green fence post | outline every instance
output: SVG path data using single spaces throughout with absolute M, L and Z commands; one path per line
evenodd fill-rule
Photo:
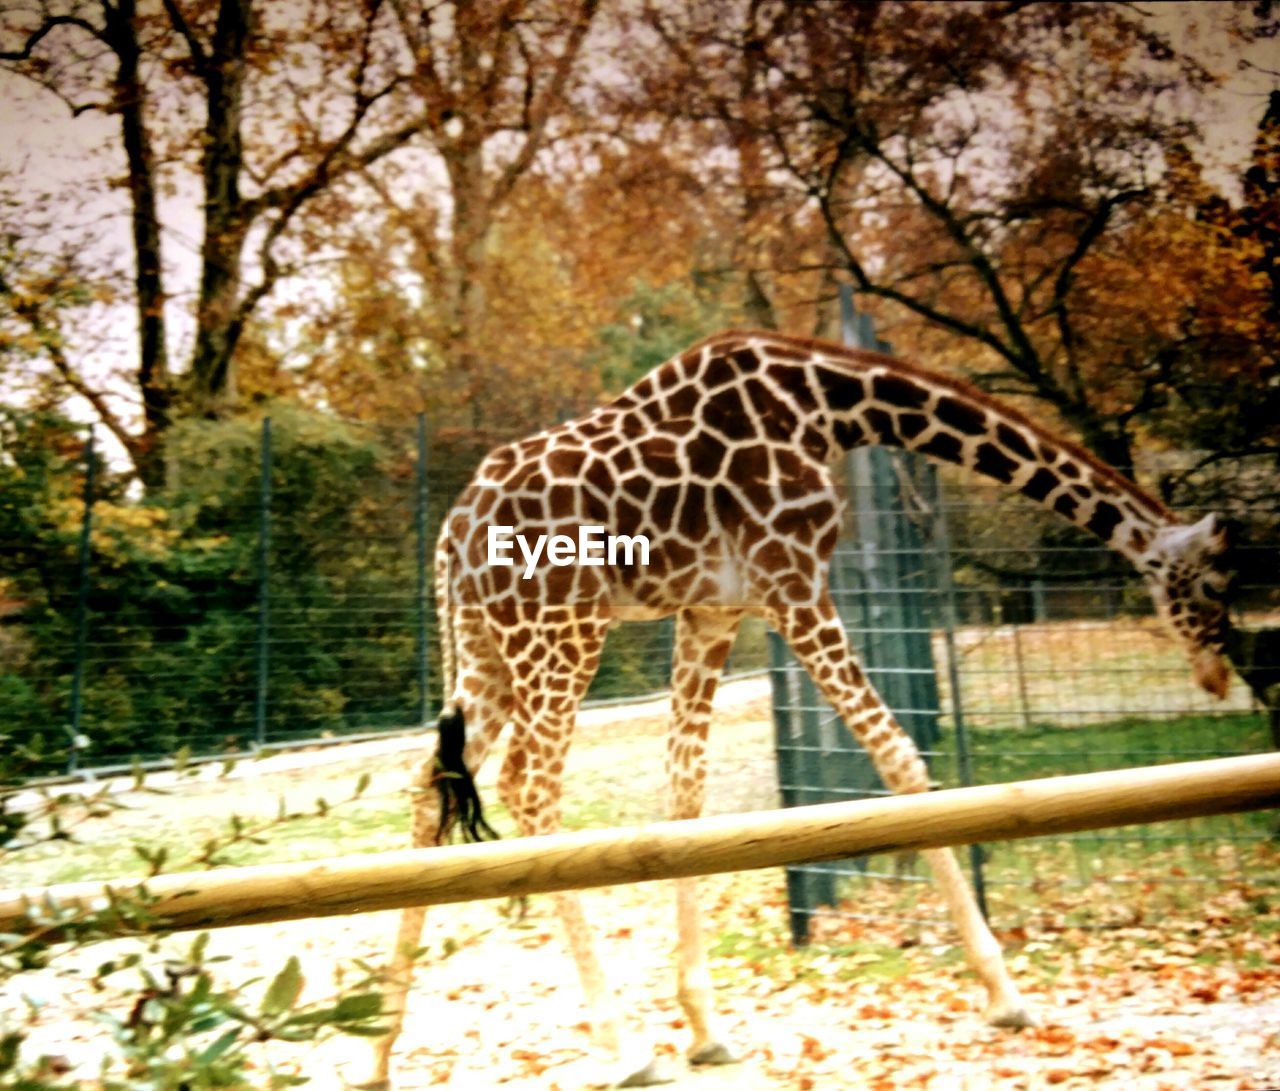
M 260 528 L 258 560 L 257 680 L 255 706 L 255 741 L 258 748 L 265 746 L 269 671 L 269 562 L 272 452 L 271 419 L 265 416 L 262 422 L 260 448 Z
M 973 766 L 961 693 L 955 630 L 957 614 L 945 496 L 939 487 L 936 506 L 937 518 L 931 523 L 934 536 L 932 551 L 938 565 L 938 580 L 942 593 L 943 630 L 947 657 L 948 684 L 951 692 L 952 714 L 955 733 L 959 777 L 963 788 L 974 784 Z M 990 920 L 986 893 L 982 846 L 973 843 L 968 850 L 975 896 L 984 919 Z
M 87 601 L 90 585 L 89 573 L 91 544 L 92 510 L 94 499 L 96 468 L 94 427 L 91 423 L 83 450 L 85 469 L 83 491 L 83 508 L 77 555 L 78 578 L 75 613 L 75 639 L 73 672 L 71 682 L 69 740 L 67 771 L 72 774 L 77 770 L 79 752 L 87 743 L 82 733 L 83 687 L 87 637 Z
M 797 755 L 792 718 L 795 710 L 791 696 L 788 667 L 789 653 L 783 638 L 772 628 L 766 632 L 775 734 L 775 751 L 777 763 L 777 778 L 784 807 L 795 806 L 808 801 L 801 799 L 800 779 L 803 755 Z M 810 883 L 810 876 L 804 867 L 787 867 L 785 872 L 788 895 L 789 921 L 793 944 L 799 948 L 809 942 L 810 918 L 818 903 Z
M 417 416 L 416 438 L 417 454 L 415 470 L 415 525 L 417 580 L 417 593 L 415 605 L 415 651 L 417 667 L 418 706 L 418 722 L 425 725 L 428 716 L 429 670 L 427 625 L 428 621 L 427 528 L 428 498 L 427 465 L 428 455 L 425 414 L 420 412 Z

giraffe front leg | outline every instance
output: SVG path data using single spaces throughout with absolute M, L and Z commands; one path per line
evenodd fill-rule
M 713 993 L 700 912 L 698 879 L 674 880 L 677 914 L 677 943 L 676 947 L 677 997 L 692 1032 L 692 1042 L 686 1054 L 692 1065 L 716 1065 L 736 1063 L 741 1059 L 719 1030 L 714 1013 Z
M 673 1079 L 649 1045 L 627 1034 L 617 996 L 608 982 L 597 951 L 593 931 L 580 897 L 574 892 L 552 894 L 565 945 L 575 963 L 587 1008 L 591 1041 L 600 1063 L 600 1071 L 591 1086 L 637 1087 L 668 1083 Z M 563 753 L 568 741 L 567 729 L 562 740 L 549 744 L 545 750 L 529 745 L 518 732 L 514 737 L 499 779 L 499 794 L 515 820 L 522 836 L 534 836 L 556 832 L 559 828 L 559 777 L 548 773 L 546 763 L 557 770 L 563 766 Z
M 623 1088 L 653 1086 L 673 1082 L 675 1075 L 655 1052 L 651 1043 L 627 1032 L 622 1018 L 617 995 L 609 985 L 598 958 L 591 927 L 579 896 L 571 893 L 554 895 L 554 900 L 568 947 L 574 959 L 589 1009 L 592 1041 L 604 1061 L 598 1083 L 605 1086 Z
M 842 624 L 828 596 L 824 596 L 814 604 L 775 609 L 768 618 L 785 639 L 826 698 L 866 750 L 886 786 L 898 794 L 928 791 L 928 770 L 914 742 L 899 725 L 861 671 L 848 644 Z M 1025 1027 L 1036 1023 L 1008 972 L 999 945 L 983 917 L 951 849 L 930 850 L 925 854 L 960 936 L 968 961 L 987 991 L 986 1019 L 998 1027 Z
M 951 848 L 925 850 L 924 855 L 947 902 L 951 918 L 959 931 L 968 962 L 983 984 L 988 995 L 984 1018 L 993 1026 L 1011 1028 L 1035 1026 L 1037 1022 L 1013 982 L 1004 963 L 1002 951 L 981 913 Z

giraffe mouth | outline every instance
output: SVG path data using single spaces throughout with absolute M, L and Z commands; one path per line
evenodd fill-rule
M 1225 698 L 1230 689 L 1231 679 L 1231 672 L 1226 660 L 1221 654 L 1207 649 L 1202 649 L 1193 655 L 1192 662 L 1194 677 L 1200 687 L 1218 699 Z

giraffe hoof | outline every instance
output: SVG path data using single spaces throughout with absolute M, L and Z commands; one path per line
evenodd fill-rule
M 641 1068 L 634 1071 L 617 1082 L 613 1086 L 618 1088 L 645 1087 L 675 1082 L 676 1075 L 661 1059 L 654 1057 Z
M 690 1051 L 687 1059 L 692 1066 L 709 1066 L 735 1064 L 741 1060 L 740 1056 L 727 1045 L 717 1041 L 710 1041 Z
M 1039 1020 L 1024 1006 L 1014 1008 L 1006 1008 L 995 1011 L 988 1011 L 986 1018 L 988 1024 L 994 1027 L 1005 1029 L 1019 1029 L 1039 1026 Z

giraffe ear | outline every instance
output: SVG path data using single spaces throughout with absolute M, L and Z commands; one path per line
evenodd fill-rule
M 1191 529 L 1193 530 L 1197 537 L 1208 538 L 1218 533 L 1219 516 L 1215 513 L 1209 513 L 1191 525 Z
M 1237 525 L 1234 520 L 1229 520 L 1214 513 L 1210 513 L 1188 527 L 1190 534 L 1190 540 L 1199 543 L 1211 554 L 1220 554 L 1231 546 L 1235 536 Z
M 1231 517 L 1218 517 L 1216 522 L 1218 535 L 1221 541 L 1224 551 L 1230 551 L 1236 549 L 1243 540 L 1245 528 L 1241 520 Z
M 1244 528 L 1242 523 L 1236 519 L 1213 514 L 1204 518 L 1196 527 L 1204 526 L 1202 539 L 1211 564 L 1220 569 L 1234 568 L 1236 563 L 1236 552 L 1243 537 Z

